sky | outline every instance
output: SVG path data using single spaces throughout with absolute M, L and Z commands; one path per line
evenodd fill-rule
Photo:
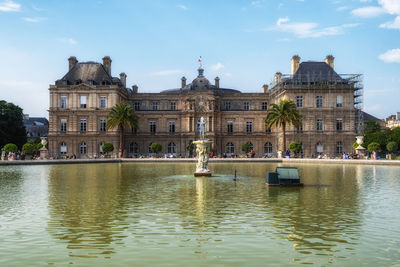
M 112 75 L 118 77 L 121 72 L 127 73 L 127 86 L 138 85 L 140 92 L 155 92 L 180 86 L 180 77 L 185 76 L 189 82 L 197 76 L 198 58 L 202 57 L 206 77 L 212 82 L 219 75 L 221 87 L 237 89 L 243 92 L 261 92 L 262 85 L 271 83 L 276 72 L 291 74 L 290 58 L 294 55 L 299 55 L 302 61 L 323 61 L 326 56 L 332 54 L 335 58 L 335 71 L 340 74 L 363 73 L 364 95 L 364 111 L 382 119 L 400 110 L 400 0 L 208 0 L 141 0 L 89 0 L 51 1 L 0 0 L 0 99 L 17 104 L 29 115 L 48 117 L 49 97 L 48 86 L 64 76 L 68 70 L 68 57 L 76 56 L 79 61 L 101 61 L 104 56 L 110 56 L 112 60 Z

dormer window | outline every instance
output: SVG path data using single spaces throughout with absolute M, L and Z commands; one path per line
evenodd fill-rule
M 82 80 L 78 79 L 80 80 L 76 80 L 75 83 L 77 85 L 81 84 L 82 82 Z
M 94 83 L 94 81 L 92 80 L 88 80 L 87 83 L 89 85 L 93 85 Z

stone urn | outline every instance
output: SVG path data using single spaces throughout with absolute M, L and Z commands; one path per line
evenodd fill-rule
M 40 159 L 47 159 L 48 157 L 48 149 L 46 147 L 47 143 L 48 143 L 46 138 L 45 137 L 41 137 L 41 140 L 42 148 L 39 149 L 40 155 Z
M 359 146 L 355 149 L 357 154 L 361 155 L 365 157 L 365 153 L 366 149 L 362 146 L 363 142 L 364 136 L 356 136 L 356 142 L 358 145 Z

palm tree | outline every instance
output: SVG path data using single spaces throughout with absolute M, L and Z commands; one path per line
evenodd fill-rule
M 123 137 L 124 127 L 128 127 L 132 128 L 136 130 L 138 129 L 138 120 L 136 115 L 132 106 L 128 104 L 118 104 L 113 107 L 108 115 L 108 117 L 106 125 L 106 129 L 109 130 L 118 127 L 120 136 L 119 145 L 120 157 L 122 157 L 123 151 Z
M 267 116 L 265 120 L 267 129 L 273 126 L 282 127 L 283 133 L 283 150 L 286 151 L 286 126 L 291 124 L 295 126 L 301 126 L 301 117 L 294 102 L 290 100 L 282 100 L 277 104 L 270 104 L 271 109 L 268 112 Z

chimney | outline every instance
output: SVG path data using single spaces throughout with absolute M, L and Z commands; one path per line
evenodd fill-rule
M 181 87 L 182 89 L 186 87 L 186 78 L 183 76 L 181 79 Z
M 134 94 L 135 92 L 135 95 L 138 91 L 138 86 L 137 85 L 133 85 L 132 88 Z
M 69 70 L 70 70 L 75 66 L 78 61 L 75 56 L 71 56 L 71 58 L 70 56 L 68 60 L 69 62 Z
M 298 55 L 294 55 L 291 60 L 291 74 L 294 75 L 298 69 L 299 68 L 300 60 L 301 59 Z
M 325 63 L 329 65 L 333 70 L 334 68 L 334 57 L 332 55 L 328 55 L 327 57 L 326 55 L 325 62 Z
M 263 93 L 267 93 L 268 89 L 268 85 L 266 84 L 265 83 L 262 87 L 262 89 Z
M 120 78 L 123 88 L 126 88 L 126 79 L 127 75 L 123 72 L 121 73 L 120 74 Z
M 111 64 L 112 60 L 111 59 L 109 56 L 104 56 L 102 60 L 103 60 L 103 66 L 109 75 L 111 76 Z
M 218 88 L 220 87 L 219 80 L 220 82 L 220 78 L 217 76 L 215 79 L 215 87 Z
M 282 73 L 281 72 L 277 72 L 274 77 L 275 83 L 275 84 L 279 84 L 281 81 Z

